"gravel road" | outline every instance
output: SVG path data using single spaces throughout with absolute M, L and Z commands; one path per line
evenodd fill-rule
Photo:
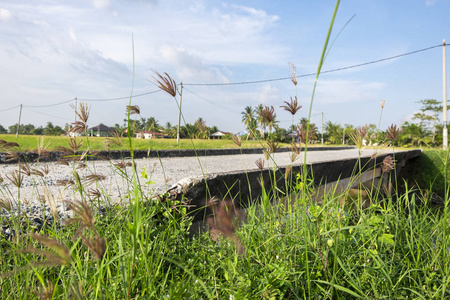
M 201 176 L 203 168 L 203 174 L 212 174 L 225 172 L 257 169 L 255 161 L 265 157 L 261 154 L 245 154 L 241 155 L 232 155 L 192 157 L 163 158 L 159 160 L 155 158 L 137 160 L 137 166 L 140 183 L 145 187 L 145 191 L 150 194 L 161 193 L 174 184 L 186 177 Z M 73 180 L 73 171 L 77 166 L 67 166 L 52 162 L 50 163 L 29 164 L 30 168 L 40 170 L 47 168 L 51 171 L 43 177 L 37 175 L 23 176 L 22 185 L 20 190 L 11 182 L 12 172 L 17 171 L 19 166 L 4 164 L 0 165 L 0 175 L 3 179 L 0 190 L 0 197 L 9 199 L 16 202 L 20 194 L 20 202 L 29 202 L 35 204 L 45 197 L 47 202 L 53 200 L 58 204 L 63 200 L 71 200 L 76 198 L 72 187 L 61 185 L 61 180 Z M 97 161 L 88 163 L 84 169 L 76 169 L 82 180 L 86 180 L 92 174 L 103 175 L 104 179 L 90 184 L 90 190 L 99 189 L 104 196 L 109 195 L 110 201 L 119 202 L 131 187 L 125 175 L 132 173 L 129 166 L 124 169 L 119 169 L 113 165 L 121 161 Z M 308 153 L 307 159 L 308 163 L 323 161 L 330 161 L 357 157 L 358 149 L 347 149 L 345 150 L 321 151 L 312 151 Z M 290 164 L 290 152 L 275 153 L 275 161 L 278 166 L 286 166 Z M 362 156 L 372 156 L 376 150 L 369 149 L 362 151 Z M 301 164 L 304 158 L 302 153 L 293 164 Z M 265 166 L 273 166 L 272 161 L 266 162 Z

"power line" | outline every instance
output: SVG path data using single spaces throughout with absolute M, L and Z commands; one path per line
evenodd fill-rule
M 0 111 L 1 112 L 7 111 L 20 107 L 20 105 L 19 105 L 9 108 L 1 110 Z
M 35 108 L 46 107 L 50 107 L 59 105 L 71 102 L 75 100 L 75 98 L 69 100 L 67 100 L 52 104 L 42 105 L 23 105 L 23 107 L 31 107 Z
M 61 119 L 62 120 L 69 121 L 69 122 L 73 121 L 73 120 L 66 118 L 50 114 L 46 113 L 31 109 L 27 108 L 24 108 L 25 110 L 32 111 L 32 112 L 48 116 L 55 118 Z
M 421 49 L 405 53 L 389 57 L 372 61 L 340 68 L 330 70 L 322 71 L 321 74 L 336 72 L 364 66 L 381 62 L 394 59 L 401 57 L 410 55 L 444 46 L 441 44 Z M 248 81 L 229 83 L 184 83 L 184 85 L 197 86 L 225 86 L 238 85 L 253 84 L 270 82 L 277 81 L 287 80 L 292 77 L 283 77 L 281 78 L 269 79 L 252 81 Z M 315 76 L 317 73 L 311 73 L 307 74 L 298 75 L 297 77 L 306 77 Z
M 90 102 L 110 101 L 122 100 L 127 99 L 138 97 L 139 97 L 156 93 L 162 91 L 160 90 L 157 90 L 153 91 L 141 94 L 128 96 L 114 98 L 96 99 L 91 99 L 77 98 L 80 100 Z

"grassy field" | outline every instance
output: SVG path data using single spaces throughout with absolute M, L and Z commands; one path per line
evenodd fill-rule
M 232 139 L 212 139 L 208 140 L 202 139 L 181 139 L 178 145 L 175 139 L 146 139 L 132 138 L 132 141 L 134 150 L 139 150 L 187 149 L 214 149 L 237 148 L 239 147 Z M 0 138 L 8 142 L 17 142 L 20 146 L 17 150 L 25 152 L 35 150 L 43 143 L 49 151 L 55 150 L 56 148 L 61 146 L 68 147 L 69 137 L 43 136 L 21 135 L 16 139 L 15 135 L 5 134 L 1 134 Z M 80 137 L 76 140 L 83 142 L 80 151 L 86 150 L 88 148 L 91 150 L 105 150 L 108 138 L 102 137 Z M 243 140 L 241 147 L 247 148 L 258 147 L 266 147 L 267 145 L 261 141 Z M 112 144 L 108 147 L 112 150 L 129 150 L 128 138 L 123 138 L 120 145 Z M 280 144 L 282 147 L 284 144 Z

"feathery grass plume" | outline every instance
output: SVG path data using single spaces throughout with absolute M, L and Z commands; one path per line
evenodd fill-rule
M 266 148 L 263 149 L 263 154 L 266 160 L 269 160 L 270 156 L 271 153 L 269 152 L 271 151 Z
M 383 100 L 382 98 L 381 103 L 381 110 L 378 129 L 380 131 L 381 122 L 383 110 L 385 105 L 386 100 Z
M 400 132 L 400 128 L 397 128 L 397 126 L 393 124 L 391 124 L 386 131 L 386 139 L 390 140 L 394 142 L 395 142 L 398 140 Z
M 81 169 L 82 170 L 86 168 L 86 164 L 84 163 L 78 163 L 77 167 L 75 168 L 77 169 Z
M 275 123 L 276 118 L 276 114 L 274 111 L 274 107 L 272 106 L 265 106 L 265 107 L 260 113 L 261 118 L 264 120 L 265 124 L 267 124 L 269 127 L 269 133 L 271 129 L 271 128 Z
M 44 203 L 45 202 L 47 202 L 50 209 L 51 213 L 55 220 L 57 220 L 58 216 L 58 211 L 55 198 L 56 198 L 55 194 L 50 191 L 48 187 L 44 185 L 43 188 Z M 60 194 L 60 199 L 58 200 L 62 200 L 62 194 Z
M 58 159 L 56 162 L 57 164 L 69 166 L 69 161 L 68 163 L 67 159 L 65 159 L 61 158 L 63 159 Z
M 60 152 L 62 152 L 62 155 L 65 156 L 69 156 L 74 154 L 73 150 L 64 146 L 57 146 L 56 148 L 55 146 L 55 151 Z
M 13 205 L 12 206 L 12 201 L 8 198 L 0 198 L 0 208 L 2 208 L 9 212 L 11 212 Z
M 131 115 L 137 114 L 140 115 L 140 109 L 138 105 L 127 105 L 126 108 L 126 114 L 127 116 L 129 112 L 130 114 Z
M 34 168 L 29 168 L 31 167 L 27 164 L 21 164 L 19 165 L 20 171 L 21 173 L 27 176 L 35 175 L 37 176 L 44 177 L 44 174 L 40 171 Z
M 95 198 L 100 198 L 101 194 L 101 192 L 96 188 L 90 188 L 88 192 L 89 192 L 89 195 Z
M 46 150 L 48 149 L 50 145 L 50 141 L 46 143 L 45 142 L 43 135 L 40 139 L 38 139 L 37 147 L 35 151 L 38 155 L 36 161 L 39 162 L 40 158 L 48 158 L 49 154 L 50 153 Z
M 395 164 L 396 160 L 394 160 L 392 156 L 386 156 L 383 160 L 381 168 L 384 173 L 390 172 L 390 171 L 394 169 Z
M 105 239 L 101 237 L 96 233 L 95 234 L 92 238 L 87 238 L 81 235 L 80 236 L 84 245 L 93 253 L 96 259 L 101 260 L 103 257 L 106 250 L 106 243 Z
M 80 121 L 77 121 L 71 124 L 73 125 L 71 129 L 70 128 L 70 133 L 77 133 L 79 134 L 84 132 L 87 131 L 87 127 L 86 124 Z
M 3 149 L 19 148 L 21 146 L 16 142 L 8 142 L 6 143 L 5 143 L 1 145 Z
M 290 103 L 286 101 L 283 102 L 287 104 L 279 107 L 281 108 L 285 108 L 283 109 L 289 112 L 293 115 L 295 115 L 302 107 L 302 106 L 298 104 L 297 97 L 296 95 L 294 98 L 294 100 L 291 96 L 290 99 L 291 99 Z
M 81 102 L 80 101 L 78 109 L 76 106 L 72 105 L 71 106 L 74 110 L 76 114 L 81 121 L 83 124 L 84 122 L 85 129 L 87 129 L 87 125 L 86 125 L 89 118 L 90 110 L 90 109 L 87 103 Z
M 111 145 L 121 146 L 123 141 L 123 135 L 119 132 L 116 130 L 115 130 L 112 137 L 107 137 L 105 143 L 108 149 Z
M 7 179 L 17 187 L 20 188 L 23 182 L 23 175 L 17 170 L 13 170 L 15 171 L 12 171 L 8 174 L 5 175 Z
M 289 155 L 291 163 L 295 162 L 299 157 L 299 156 L 300 155 L 295 152 L 291 152 Z
M 7 153 L 5 156 L 5 161 L 11 161 L 15 160 L 19 161 L 20 160 L 19 153 L 17 152 L 10 152 L 12 151 L 8 152 Z
M 86 183 L 87 184 L 89 185 L 106 179 L 106 176 L 102 174 L 89 174 L 91 175 L 87 175 L 84 179 Z
M 286 180 L 288 179 L 292 169 L 292 166 L 290 165 L 289 164 L 286 168 L 285 174 L 285 178 Z
M 48 175 L 50 171 L 49 167 L 48 165 L 44 165 L 41 169 L 41 172 L 46 175 Z
M 52 281 L 48 281 L 46 286 L 43 285 L 39 290 L 40 291 L 36 291 L 36 295 L 38 296 L 40 300 L 52 300 L 55 286 L 53 282 Z
M 368 130 L 368 126 L 366 124 L 365 126 L 356 128 L 348 134 L 350 138 L 355 144 L 358 149 L 361 149 L 364 143 L 364 139 L 366 138 Z
M 7 141 L 3 139 L 0 139 L 0 147 L 3 147 L 1 146 L 7 143 Z
M 265 161 L 261 158 L 260 158 L 256 160 L 255 163 L 257 167 L 261 170 L 265 169 L 264 168 Z
M 277 142 L 270 140 L 271 141 L 267 141 L 267 149 L 270 154 L 277 152 L 280 148 L 279 144 Z
M 235 243 L 237 247 L 237 251 L 239 255 L 243 254 L 244 248 L 238 237 L 237 237 L 235 233 L 237 227 L 242 219 L 243 215 L 240 209 L 235 206 L 232 200 L 224 200 L 219 203 L 215 203 L 211 205 L 213 213 L 213 217 L 208 217 L 208 223 L 211 229 L 217 231 L 215 236 L 217 239 L 219 235 L 218 233 L 231 240 Z
M 38 266 L 53 266 L 68 265 L 73 260 L 67 247 L 63 244 L 54 239 L 39 234 L 31 233 L 31 237 L 48 248 L 53 251 L 44 250 L 40 250 L 33 247 L 28 247 L 30 248 L 24 250 L 20 250 L 21 252 L 30 253 L 41 255 L 46 257 L 48 259 L 42 262 L 34 263 L 31 265 Z
M 166 77 L 162 76 L 161 74 L 154 70 L 151 70 L 155 73 L 156 77 L 152 76 L 155 81 L 157 82 L 157 86 L 162 90 L 174 97 L 176 96 L 177 89 L 176 88 L 176 83 L 165 71 L 164 73 Z
M 121 169 L 125 169 L 126 166 L 124 162 L 117 162 L 119 163 L 114 164 L 117 168 Z
M 74 180 L 68 179 L 60 179 L 62 180 L 57 180 L 57 185 L 62 186 L 70 186 L 75 184 Z
M 71 152 L 72 151 L 74 155 L 82 145 L 83 144 L 83 140 L 81 140 L 77 141 L 77 138 L 74 136 L 70 136 L 69 139 L 68 144 L 70 148 Z
M 233 134 L 231 134 L 231 138 L 234 143 L 239 147 L 241 147 L 241 139 L 237 137 Z
M 289 70 L 290 78 L 294 85 L 296 86 L 297 84 L 297 73 L 295 65 L 291 62 L 289 62 Z
M 76 200 L 72 201 L 63 201 L 68 205 L 67 207 L 74 212 L 74 216 L 66 221 L 65 224 L 66 225 L 78 224 L 79 226 L 77 232 L 81 232 L 84 228 L 95 230 L 94 224 L 94 220 L 92 210 L 86 201 L 81 201 Z

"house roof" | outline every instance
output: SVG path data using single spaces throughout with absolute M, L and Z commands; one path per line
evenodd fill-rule
M 99 125 L 89 128 L 89 130 L 96 131 L 101 131 L 105 132 L 106 131 L 114 131 L 114 129 L 107 126 L 103 124 L 99 124 Z

